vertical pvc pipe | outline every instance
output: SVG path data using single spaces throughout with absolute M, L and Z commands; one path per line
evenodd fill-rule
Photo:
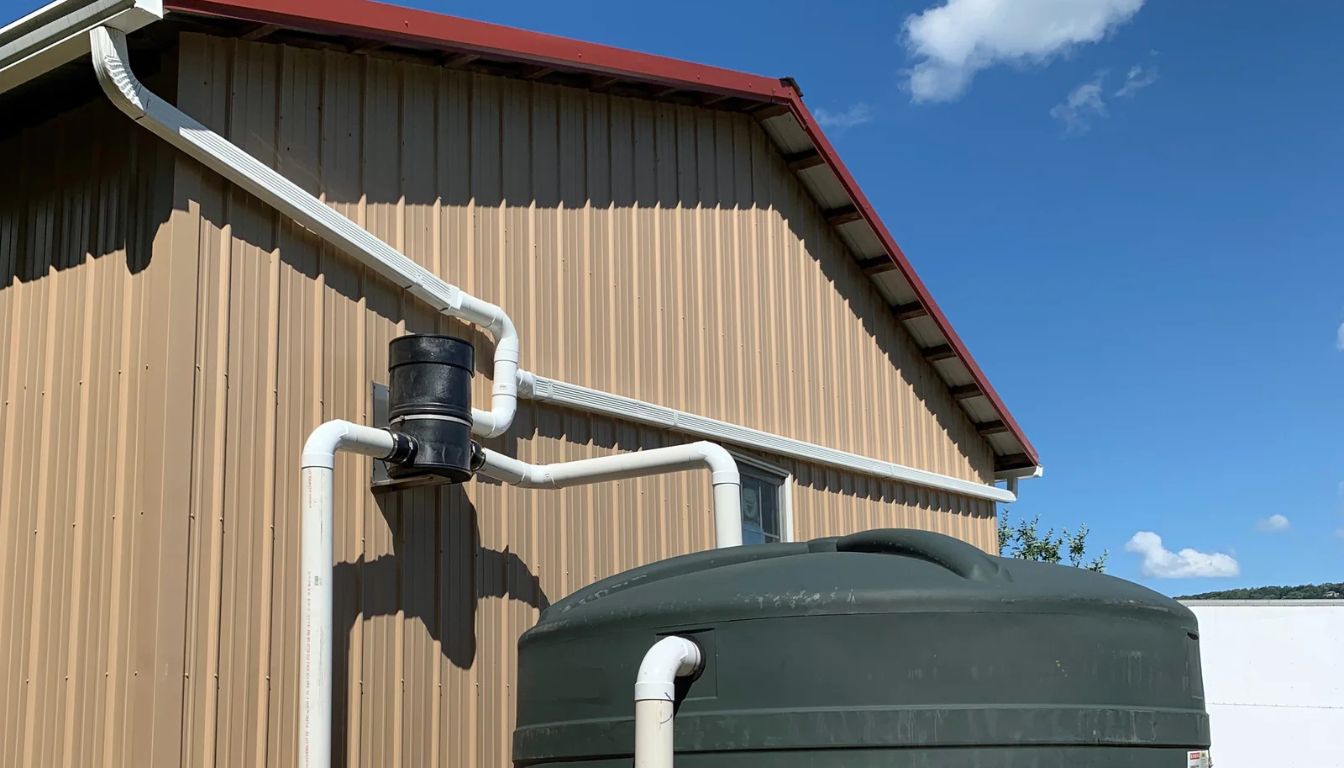
M 301 469 L 301 576 L 302 580 L 300 692 L 300 765 L 304 768 L 329 768 L 331 752 L 332 672 L 333 539 L 332 532 L 333 469 L 315 466 Z
M 740 478 L 729 481 L 714 481 L 713 486 L 715 528 L 715 548 L 722 548 L 742 546 L 741 486 Z
M 695 675 L 704 664 L 702 652 L 696 643 L 684 637 L 670 636 L 657 641 L 646 653 L 641 662 L 634 688 L 635 712 L 635 768 L 672 768 L 674 759 L 675 678 Z
M 398 438 L 389 431 L 334 419 L 320 425 L 307 437 L 301 459 L 301 541 L 300 706 L 299 768 L 329 768 L 331 760 L 333 633 L 333 495 L 335 453 L 345 451 L 381 458 L 393 455 L 398 446 Z
M 650 700 L 635 701 L 635 751 L 634 768 L 672 768 L 674 760 L 674 730 L 673 726 L 675 702 L 666 700 Z

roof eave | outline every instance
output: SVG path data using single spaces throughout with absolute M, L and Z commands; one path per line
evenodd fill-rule
M 13 89 L 89 52 L 89 31 L 98 26 L 106 26 L 130 33 L 162 18 L 164 10 L 161 0 L 57 0 L 0 29 L 0 93 Z

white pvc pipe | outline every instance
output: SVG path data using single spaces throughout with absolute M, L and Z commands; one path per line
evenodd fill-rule
M 301 486 L 301 621 L 299 765 L 303 768 L 329 768 L 331 747 L 333 622 L 333 469 L 336 451 L 348 451 L 381 458 L 389 457 L 396 448 L 396 439 L 391 432 L 339 420 L 323 423 L 311 433 L 303 448 Z
M 699 646 L 691 640 L 676 636 L 668 636 L 651 646 L 641 662 L 634 689 L 635 713 L 635 768 L 672 768 L 674 758 L 675 679 L 698 673 L 704 662 Z
M 271 168 L 148 90 L 134 75 L 129 65 L 124 32 L 100 26 L 90 31 L 91 58 L 99 84 L 115 106 L 141 126 L 313 232 L 328 243 L 429 304 L 438 311 L 483 328 L 495 341 L 494 374 L 491 410 L 473 409 L 473 433 L 487 437 L 499 436 L 509 429 L 516 411 L 519 340 L 515 326 L 502 308 L 477 298 L 447 283 Z
M 483 448 L 484 463 L 478 472 L 501 482 L 521 487 L 551 489 L 665 473 L 700 467 L 710 468 L 713 491 L 716 547 L 722 548 L 742 545 L 741 478 L 736 462 L 728 451 L 717 444 L 702 441 L 686 444 L 552 464 L 535 465 Z

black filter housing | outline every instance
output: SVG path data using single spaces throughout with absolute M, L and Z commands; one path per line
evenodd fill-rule
M 457 484 L 472 477 L 471 404 L 471 384 L 474 371 L 474 348 L 469 341 L 446 335 L 415 334 L 394 338 L 389 345 L 389 425 L 392 430 L 412 438 L 417 446 L 410 459 L 402 463 L 388 463 L 388 477 L 398 479 L 435 474 Z
M 1201 676 L 1197 618 L 1183 605 L 1138 585 L 1083 569 L 989 556 L 970 544 L 931 532 L 891 528 L 801 543 L 777 543 L 712 550 L 653 563 L 598 582 L 548 607 L 519 641 L 513 764 L 533 768 L 629 768 L 634 745 L 633 686 L 642 657 L 665 634 L 685 635 L 700 645 L 705 665 L 697 676 L 679 681 L 674 735 L 677 768 L 1168 768 L 1187 765 L 1188 751 L 1207 749 L 1210 741 Z

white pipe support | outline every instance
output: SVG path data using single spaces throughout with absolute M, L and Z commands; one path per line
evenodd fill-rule
M 702 467 L 710 468 L 713 490 L 716 548 L 723 548 L 741 545 L 741 477 L 735 459 L 722 446 L 706 441 L 545 465 L 532 464 L 483 448 L 483 464 L 477 472 L 504 483 L 527 488 L 552 489 L 667 473 Z
M 502 435 L 510 428 L 516 411 L 519 340 L 514 324 L 502 308 L 473 296 L 446 282 L 338 212 L 307 191 L 147 89 L 130 69 L 124 32 L 101 26 L 89 31 L 92 64 L 100 86 L 115 106 L 138 124 L 317 235 L 321 239 L 433 307 L 437 311 L 483 328 L 495 340 L 494 387 L 490 411 L 473 409 L 473 433 L 486 437 Z
M 635 717 L 635 768 L 669 768 L 673 767 L 674 753 L 675 682 L 677 678 L 696 674 L 703 667 L 704 660 L 699 646 L 691 640 L 677 636 L 669 636 L 658 641 L 646 653 L 639 668 L 634 689 Z

